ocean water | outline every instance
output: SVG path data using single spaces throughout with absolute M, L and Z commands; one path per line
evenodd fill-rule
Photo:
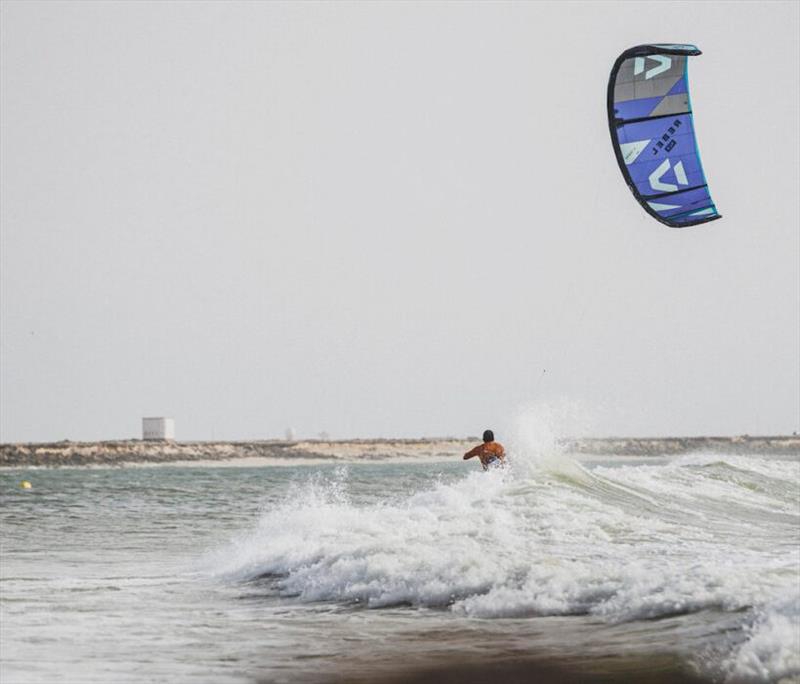
M 533 658 L 591 668 L 670 668 L 716 682 L 798 682 L 800 671 L 800 456 L 698 454 L 668 459 L 613 458 L 583 462 L 552 449 L 545 454 L 511 450 L 508 468 L 483 473 L 473 461 L 258 467 L 169 467 L 0 471 L 0 682 L 227 682 L 375 681 L 434 665 Z M 17 487 L 22 478 L 32 482 L 30 491 Z

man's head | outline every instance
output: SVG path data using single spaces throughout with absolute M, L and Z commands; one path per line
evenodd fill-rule
M 494 441 L 494 435 L 492 430 L 488 429 L 483 432 L 483 441 L 486 443 Z

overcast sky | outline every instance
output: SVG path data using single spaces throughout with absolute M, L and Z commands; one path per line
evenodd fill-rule
M 2 2 L 1 329 L 0 439 L 4 442 L 139 437 L 141 416 L 173 415 L 179 439 L 249 439 L 282 436 L 289 425 L 302 437 L 325 431 L 336 437 L 475 435 L 488 426 L 503 428 L 527 404 L 575 406 L 571 431 L 604 435 L 775 434 L 800 430 L 800 112 L 800 2 L 714 3 L 283 3 L 11 2 Z M 609 140 L 605 93 L 611 65 L 623 49 L 647 42 L 690 42 L 705 52 L 690 61 L 690 86 L 700 149 L 710 188 L 723 219 L 679 231 L 659 224 L 640 208 L 622 180 Z

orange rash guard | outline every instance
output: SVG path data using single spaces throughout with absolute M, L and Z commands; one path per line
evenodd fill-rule
M 499 442 L 492 441 L 481 444 L 464 454 L 464 460 L 477 456 L 480 460 L 483 468 L 486 469 L 494 461 L 504 462 L 505 454 L 503 446 Z

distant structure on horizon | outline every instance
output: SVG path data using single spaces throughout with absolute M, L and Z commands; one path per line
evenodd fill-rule
M 155 440 L 166 441 L 175 439 L 175 423 L 173 418 L 165 417 L 142 417 L 142 436 L 143 440 Z

